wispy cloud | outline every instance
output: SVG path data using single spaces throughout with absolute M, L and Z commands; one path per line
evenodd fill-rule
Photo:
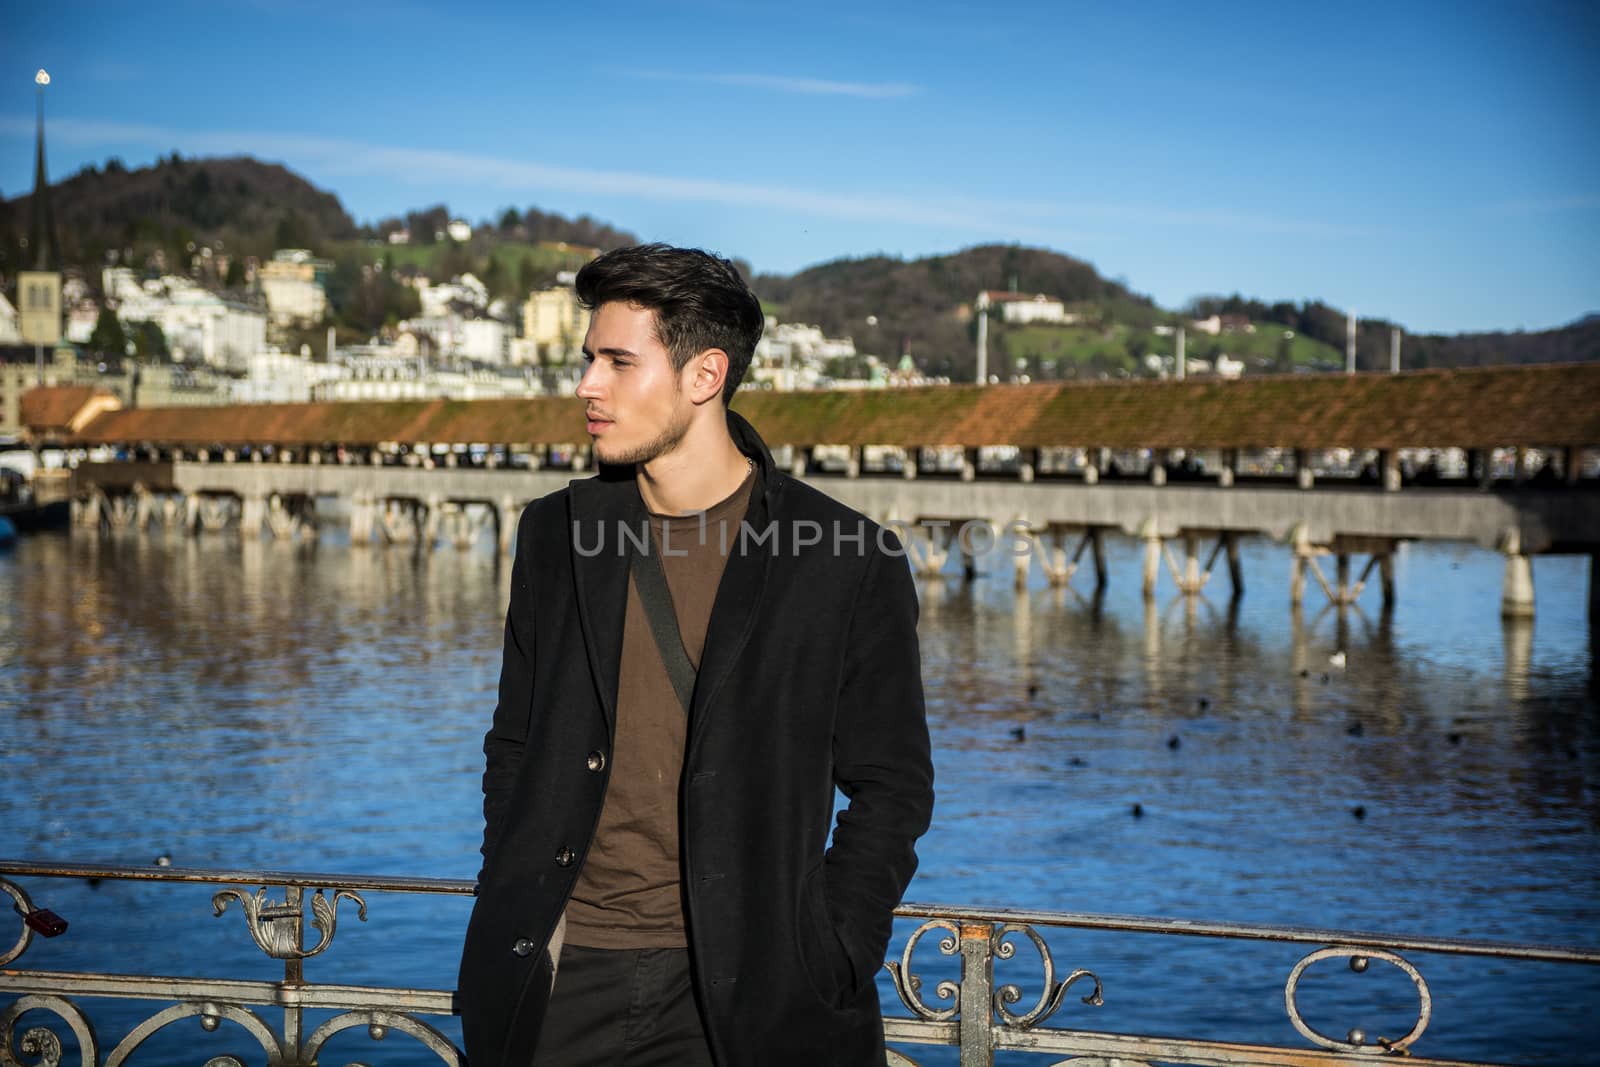
M 815 191 L 783 185 L 573 167 L 451 150 L 378 145 L 353 140 L 261 131 L 185 131 L 153 125 L 64 118 L 51 122 L 51 140 L 101 152 L 132 146 L 207 155 L 251 155 L 280 161 L 323 180 L 339 177 L 382 177 L 429 189 L 428 196 L 465 185 L 516 191 L 551 190 L 587 195 L 761 207 L 824 218 L 933 227 L 995 239 L 1058 242 L 1085 237 L 1084 224 L 1101 231 L 1128 232 L 1148 227 L 1229 230 L 1330 239 L 1372 234 L 1370 227 L 1179 207 L 1061 200 L 1037 201 L 922 194 L 888 187 L 872 192 Z M 32 136 L 34 120 L 20 116 L 0 116 L 0 136 Z
M 740 87 L 795 94 L 851 97 L 871 99 L 890 99 L 914 96 L 923 92 L 920 86 L 899 82 L 875 83 L 842 81 L 814 78 L 759 74 L 721 73 L 690 73 L 659 70 L 641 70 L 621 69 L 616 73 L 647 80 Z

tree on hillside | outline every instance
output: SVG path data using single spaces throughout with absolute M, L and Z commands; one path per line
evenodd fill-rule
M 308 248 L 311 243 L 309 232 L 296 210 L 291 207 L 285 211 L 278 221 L 274 237 L 275 247 L 279 249 L 294 248 Z
M 518 271 L 518 287 L 520 295 L 524 297 L 536 289 L 541 287 L 543 283 L 540 273 L 531 255 L 525 252 L 521 259 Z
M 143 321 L 132 324 L 132 339 L 136 356 L 147 362 L 169 362 L 170 352 L 164 333 L 157 323 L 150 321 Z
M 121 356 L 126 354 L 127 338 L 119 318 L 111 308 L 105 307 L 100 310 L 95 327 L 87 342 L 88 349 L 95 354 L 113 354 Z
M 224 287 L 228 289 L 243 289 L 246 284 L 246 277 L 244 264 L 242 256 L 234 255 L 230 260 L 224 281 Z
M 439 204 L 424 210 L 409 212 L 406 217 L 406 223 L 411 235 L 411 244 L 431 245 L 436 243 L 436 234 L 445 232 L 450 220 L 449 211 L 445 205 Z

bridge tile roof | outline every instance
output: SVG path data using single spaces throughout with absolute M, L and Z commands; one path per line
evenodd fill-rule
M 1600 362 L 1548 366 L 1424 371 L 1395 374 L 1265 376 L 1234 381 L 1055 383 L 1020 386 L 949 386 L 850 392 L 740 393 L 734 403 L 771 444 L 981 445 L 1143 447 L 1395 447 L 1600 446 Z M 76 435 L 79 443 L 144 442 L 188 446 L 230 444 L 376 444 L 382 442 L 550 444 L 583 442 L 582 401 L 570 398 L 293 404 L 122 410 L 102 414 Z

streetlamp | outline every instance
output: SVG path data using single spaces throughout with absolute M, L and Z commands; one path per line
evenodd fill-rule
M 38 163 L 36 179 L 36 186 L 42 185 L 45 179 L 44 174 L 43 152 L 44 90 L 50 83 L 50 76 L 45 69 L 41 68 L 35 73 L 38 140 Z M 36 384 L 42 387 L 45 383 L 43 344 L 42 339 L 35 338 L 36 356 Z M 40 206 L 36 199 L 32 207 L 35 217 L 39 214 Z M 45 191 L 36 189 L 36 197 L 46 195 Z M 48 269 L 48 263 L 39 263 L 40 269 Z M 40 255 L 35 249 L 32 254 Z M 43 236 L 42 230 L 39 236 Z

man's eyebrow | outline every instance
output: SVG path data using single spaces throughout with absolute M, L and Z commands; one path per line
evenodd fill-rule
M 612 357 L 621 356 L 632 358 L 638 358 L 637 353 L 622 347 L 613 346 L 599 348 L 598 353 Z M 598 354 L 585 345 L 581 350 L 584 355 L 592 359 Z

